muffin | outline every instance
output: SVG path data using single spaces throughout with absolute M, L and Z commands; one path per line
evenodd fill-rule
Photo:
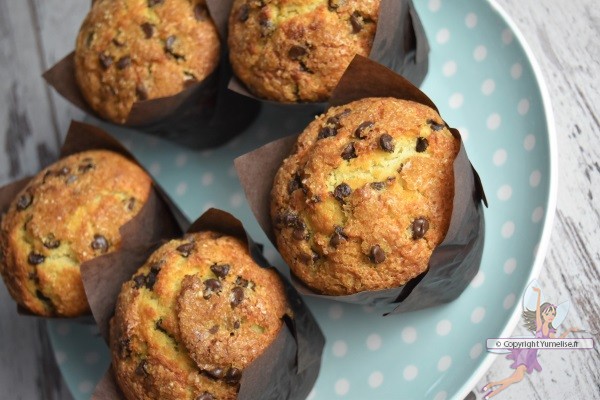
M 201 81 L 213 72 L 218 64 L 220 44 L 216 28 L 209 14 L 204 0 L 96 0 L 84 21 L 77 37 L 75 55 L 75 74 L 78 85 L 87 103 L 102 117 L 116 123 L 125 123 L 134 102 L 176 95 L 190 84 Z
M 72 155 L 64 158 L 42 171 L 28 183 L 13 201 L 2 221 L 0 233 L 0 272 L 12 297 L 24 308 L 37 315 L 71 317 L 88 313 L 89 309 L 80 275 L 80 264 L 102 255 L 119 249 L 121 242 L 119 228 L 138 214 L 149 196 L 152 188 L 152 180 L 138 165 L 118 154 L 102 150 L 93 150 Z
M 189 234 L 183 239 L 170 241 L 159 248 L 122 288 L 117 302 L 116 311 L 110 325 L 110 345 L 116 379 L 127 399 L 192 399 L 236 399 L 243 370 L 267 348 L 277 336 L 283 324 L 281 317 L 287 312 L 287 303 L 282 282 L 275 271 L 258 266 L 250 256 L 246 244 L 236 238 L 208 231 Z
M 375 36 L 379 10 L 380 0 L 273 0 L 268 2 L 253 0 L 234 0 L 229 22 L 229 35 L 228 40 L 231 64 L 237 77 L 257 96 L 281 102 L 322 102 L 327 100 L 345 69 L 356 54 L 368 56 Z
M 299 137 L 294 151 L 283 163 L 276 175 L 271 194 L 271 213 L 278 249 L 296 276 L 312 289 L 322 294 L 339 295 L 398 287 L 426 271 L 433 250 L 445 237 L 452 213 L 454 190 L 453 162 L 460 148 L 460 140 L 455 138 L 436 111 L 422 104 L 393 98 L 367 98 L 339 107 L 333 107 L 310 124 Z

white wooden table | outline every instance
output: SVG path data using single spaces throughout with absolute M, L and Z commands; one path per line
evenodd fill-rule
M 550 247 L 540 279 L 542 289 L 547 298 L 559 301 L 570 299 L 573 305 L 564 326 L 584 326 L 597 334 L 600 330 L 600 214 L 600 111 L 600 11 L 595 0 L 498 0 L 522 31 L 541 66 L 548 84 L 556 117 L 560 166 L 558 206 Z M 40 77 L 42 72 L 72 50 L 75 36 L 91 2 L 84 0 L 0 0 L 0 185 L 38 170 L 54 158 L 71 119 L 81 119 L 83 115 L 48 88 Z M 43 325 L 31 318 L 17 318 L 14 304 L 0 283 L 0 399 L 71 399 L 55 365 Z M 600 351 L 598 347 L 591 351 L 543 352 L 543 372 L 529 376 L 497 397 L 501 399 L 600 399 Z M 500 356 L 477 386 L 479 390 L 487 381 L 504 378 L 510 371 L 507 360 Z M 524 334 L 524 328 L 517 328 L 515 334 Z

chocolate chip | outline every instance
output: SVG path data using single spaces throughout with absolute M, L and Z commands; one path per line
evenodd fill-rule
M 233 328 L 237 330 L 238 329 L 240 328 L 240 321 L 238 320 L 236 320 L 233 325 Z
M 303 47 L 298 45 L 293 45 L 288 52 L 288 57 L 293 60 L 298 60 L 302 57 L 308 54 L 308 53 L 307 49 Z
M 140 274 L 133 277 L 134 284 L 134 288 L 138 289 L 145 285 L 146 279 L 144 275 Z
M 139 376 L 145 377 L 149 376 L 148 362 L 145 359 L 141 361 L 136 368 L 135 373 Z
M 43 241 L 43 244 L 46 248 L 50 249 L 54 249 L 59 247 L 60 245 L 60 241 L 56 239 L 54 235 L 53 234 L 49 234 Z
M 131 60 L 130 56 L 125 56 L 121 58 L 120 58 L 117 63 L 117 67 L 120 71 L 121 70 L 128 68 L 131 64 Z
M 381 190 L 385 187 L 385 183 L 383 182 L 374 182 L 370 184 L 371 187 L 376 190 Z
M 357 33 L 361 31 L 364 25 L 363 17 L 362 16 L 358 11 L 354 11 L 350 18 L 350 22 L 351 24 L 353 29 L 353 33 Z
M 183 257 L 187 258 L 195 248 L 195 243 L 193 242 L 188 242 L 177 247 L 176 249 Z
M 430 126 L 433 131 L 437 131 L 441 130 L 446 126 L 442 123 L 438 123 L 434 120 L 430 119 L 426 121 Z
M 134 208 L 136 203 L 136 199 L 133 197 L 131 197 L 127 202 L 127 210 L 132 211 Z
M 35 293 L 37 298 L 44 302 L 49 306 L 52 308 L 54 308 L 54 306 L 51 299 L 43 294 L 41 291 L 42 290 L 37 289 Z
M 211 334 L 215 334 L 217 333 L 219 329 L 219 325 L 215 325 L 211 327 L 208 332 Z
M 239 276 L 236 278 L 235 285 L 243 287 L 248 287 L 249 283 L 249 281 L 245 279 L 240 276 Z
M 166 329 L 163 325 L 163 320 L 162 318 L 158 320 L 157 320 L 155 324 L 155 329 L 165 334 L 169 335 L 168 331 Z
M 148 7 L 151 7 L 162 4 L 165 1 L 163 0 L 149 0 L 147 1 Z
M 205 371 L 209 377 L 210 377 L 216 380 L 221 379 L 225 376 L 225 372 L 222 368 L 218 367 L 213 369 Z
M 305 231 L 306 227 L 304 223 L 300 221 L 298 221 L 298 222 L 294 228 L 292 235 L 295 240 L 302 240 L 306 239 L 306 235 Z
M 241 379 L 242 375 L 242 371 L 234 367 L 231 367 L 227 372 L 225 376 L 225 380 L 228 384 L 233 385 L 237 384 Z
M 56 172 L 56 176 L 67 176 L 70 172 L 71 171 L 69 167 L 65 166 L 66 167 L 62 167 L 61 169 Z
M 288 193 L 290 194 L 296 190 L 302 188 L 303 188 L 302 179 L 301 177 L 297 172 L 289 183 L 288 186 Z
M 360 139 L 364 139 L 369 131 L 374 127 L 374 122 L 370 121 L 365 121 L 360 124 L 356 129 L 354 133 L 355 137 L 356 137 Z
M 109 244 L 107 239 L 103 236 L 99 234 L 95 234 L 93 240 L 90 245 L 91 245 L 92 249 L 96 250 L 100 250 L 103 254 L 104 253 L 108 250 Z
M 312 256 L 306 253 L 300 253 L 298 256 L 299 261 L 304 264 L 308 266 L 313 259 L 313 257 Z
M 137 85 L 135 89 L 135 93 L 138 100 L 144 101 L 148 99 L 148 93 L 146 88 L 142 85 Z
M 386 258 L 385 252 L 383 251 L 379 245 L 375 245 L 371 247 L 371 248 L 369 256 L 370 261 L 376 264 L 382 263 Z
M 32 252 L 29 253 L 28 258 L 28 263 L 31 265 L 38 265 L 44 262 L 46 257 L 38 253 L 36 253 L 32 251 Z
M 102 53 L 101 52 L 99 56 L 99 60 L 101 67 L 105 70 L 107 70 L 113 63 L 113 59 L 110 55 L 106 55 Z
M 119 47 L 123 47 L 125 43 L 120 40 L 116 37 L 112 39 L 112 42 L 115 46 Z
M 337 129 L 336 127 L 328 126 L 323 126 L 319 131 L 317 138 L 318 140 L 323 139 L 337 135 Z
M 349 160 L 357 157 L 355 146 L 353 141 L 344 148 L 341 154 L 341 157 L 345 160 Z
M 152 290 L 157 280 L 158 275 L 161 269 L 161 264 L 157 263 L 155 263 L 151 265 L 149 273 L 146 275 L 145 280 L 145 285 L 147 289 Z
M 65 182 L 66 182 L 67 185 L 69 185 L 75 182 L 78 178 L 76 175 L 72 175 L 68 177 Z
M 244 297 L 244 289 L 241 287 L 237 286 L 232 289 L 232 290 L 230 298 L 230 304 L 232 308 L 236 307 L 243 301 Z
M 268 15 L 267 15 L 263 13 L 259 17 L 259 24 L 261 28 L 261 37 L 266 37 L 271 35 L 275 29 L 275 27 L 274 23 L 270 20 L 269 19 Z
M 238 10 L 237 18 L 239 22 L 244 22 L 248 20 L 249 16 L 250 8 L 248 4 L 243 4 Z
M 130 339 L 126 338 L 121 338 L 118 343 L 119 347 L 119 353 L 121 358 L 126 358 L 130 357 L 131 353 L 130 344 Z
M 172 52 L 174 43 L 175 43 L 176 37 L 175 35 L 168 36 L 165 42 L 165 48 L 167 52 Z
M 328 0 L 328 7 L 330 11 L 334 11 L 338 8 L 345 3 L 345 0 Z
M 18 199 L 16 204 L 16 208 L 18 211 L 22 211 L 26 209 L 31 205 L 33 200 L 33 196 L 28 193 L 26 193 L 21 196 Z
M 337 186 L 334 190 L 334 196 L 337 200 L 342 201 L 351 194 L 352 190 L 349 185 L 345 183 L 341 183 L 341 184 Z
M 205 286 L 203 294 L 203 297 L 206 299 L 210 298 L 213 293 L 217 293 L 221 291 L 222 287 L 222 286 L 219 280 L 211 278 L 204 281 L 204 286 Z
M 155 30 L 155 26 L 152 24 L 147 22 L 140 25 L 146 39 L 149 39 L 153 37 Z
M 379 141 L 380 146 L 384 151 L 392 153 L 393 152 L 395 147 L 394 142 L 392 136 L 386 133 L 385 133 L 380 136 Z
M 208 19 L 208 12 L 207 7 L 201 4 L 197 4 L 194 9 L 194 16 L 197 21 L 203 21 Z
M 206 392 L 204 392 L 198 396 L 197 396 L 195 400 L 215 400 L 215 398 L 211 393 L 204 391 Z
M 419 217 L 413 221 L 411 226 L 412 232 L 412 236 L 413 240 L 415 240 L 420 239 L 424 237 L 429 228 L 429 224 L 428 220 L 423 217 Z
M 418 152 L 424 152 L 428 147 L 428 141 L 427 139 L 423 137 L 419 137 L 418 139 L 417 137 L 416 150 Z
M 228 274 L 230 269 L 230 265 L 226 264 L 222 264 L 218 265 L 219 264 L 215 264 L 210 267 L 210 268 L 213 273 L 218 277 L 221 278 L 225 278 Z
M 331 238 L 329 242 L 330 245 L 335 248 L 340 244 L 348 239 L 347 238 L 347 237 L 343 230 L 343 228 L 339 226 L 335 226 L 334 231 L 334 233 Z
M 79 165 L 78 167 L 78 171 L 81 173 L 85 173 L 89 171 L 94 168 L 95 168 L 95 164 L 94 163 L 90 161 L 86 161 L 85 163 Z

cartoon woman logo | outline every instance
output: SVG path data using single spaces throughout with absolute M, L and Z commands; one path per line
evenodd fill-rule
M 525 328 L 533 335 L 521 336 L 515 338 L 537 338 L 542 339 L 555 338 L 557 330 L 566 317 L 571 303 L 567 300 L 557 306 L 548 302 L 543 301 L 543 297 L 537 281 L 533 280 L 529 285 L 525 292 L 523 299 L 523 310 L 522 317 Z M 503 354 L 509 353 L 506 358 L 513 361 L 510 367 L 515 370 L 511 375 L 502 380 L 487 383 L 481 390 L 487 392 L 484 396 L 485 400 L 495 396 L 513 384 L 520 382 L 524 377 L 526 373 L 530 374 L 535 370 L 539 372 L 543 370 L 538 360 L 538 349 L 521 348 L 510 350 L 489 350 L 496 353 Z M 581 331 L 577 328 L 570 328 L 561 333 L 560 338 L 565 338 L 569 333 Z

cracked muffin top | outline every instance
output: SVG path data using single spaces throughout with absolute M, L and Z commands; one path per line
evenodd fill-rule
M 116 153 L 102 150 L 94 150 L 75 154 L 62 159 L 42 171 L 28 183 L 11 204 L 1 223 L 0 238 L 0 270 L 11 295 L 22 306 L 37 315 L 73 317 L 90 312 L 80 275 L 80 264 L 101 255 L 119 249 L 121 242 L 119 228 L 138 214 L 145 203 L 152 189 L 152 179 L 135 163 Z
M 111 321 L 110 337 L 113 365 L 118 384 L 128 399 L 154 399 L 223 400 L 236 398 L 244 369 L 270 345 L 283 325 L 282 316 L 288 312 L 283 284 L 274 270 L 262 268 L 251 258 L 245 243 L 236 238 L 209 231 L 187 234 L 182 240 L 173 240 L 161 246 L 133 276 L 131 280 L 123 284 L 117 303 L 115 315 Z
M 375 36 L 380 0 L 234 0 L 230 16 L 228 40 L 231 64 L 237 77 L 244 83 L 252 93 L 260 97 L 281 102 L 325 102 L 356 53 L 368 57 Z
M 454 187 L 453 163 L 460 147 L 460 140 L 454 137 L 437 112 L 419 103 L 389 98 L 367 98 L 339 107 L 333 107 L 310 124 L 298 138 L 294 151 L 283 163 L 275 178 L 271 196 L 271 216 L 279 251 L 297 277 L 317 292 L 330 295 L 342 295 L 398 287 L 425 271 L 433 250 L 444 238 L 448 229 L 453 205 Z
M 220 43 L 216 28 L 209 14 L 204 0 L 96 0 L 81 27 L 76 43 L 75 58 L 75 73 L 77 82 L 86 101 L 100 116 L 116 123 L 125 123 L 134 102 L 170 96 L 180 93 L 189 84 L 201 81 L 213 72 L 218 63 Z

